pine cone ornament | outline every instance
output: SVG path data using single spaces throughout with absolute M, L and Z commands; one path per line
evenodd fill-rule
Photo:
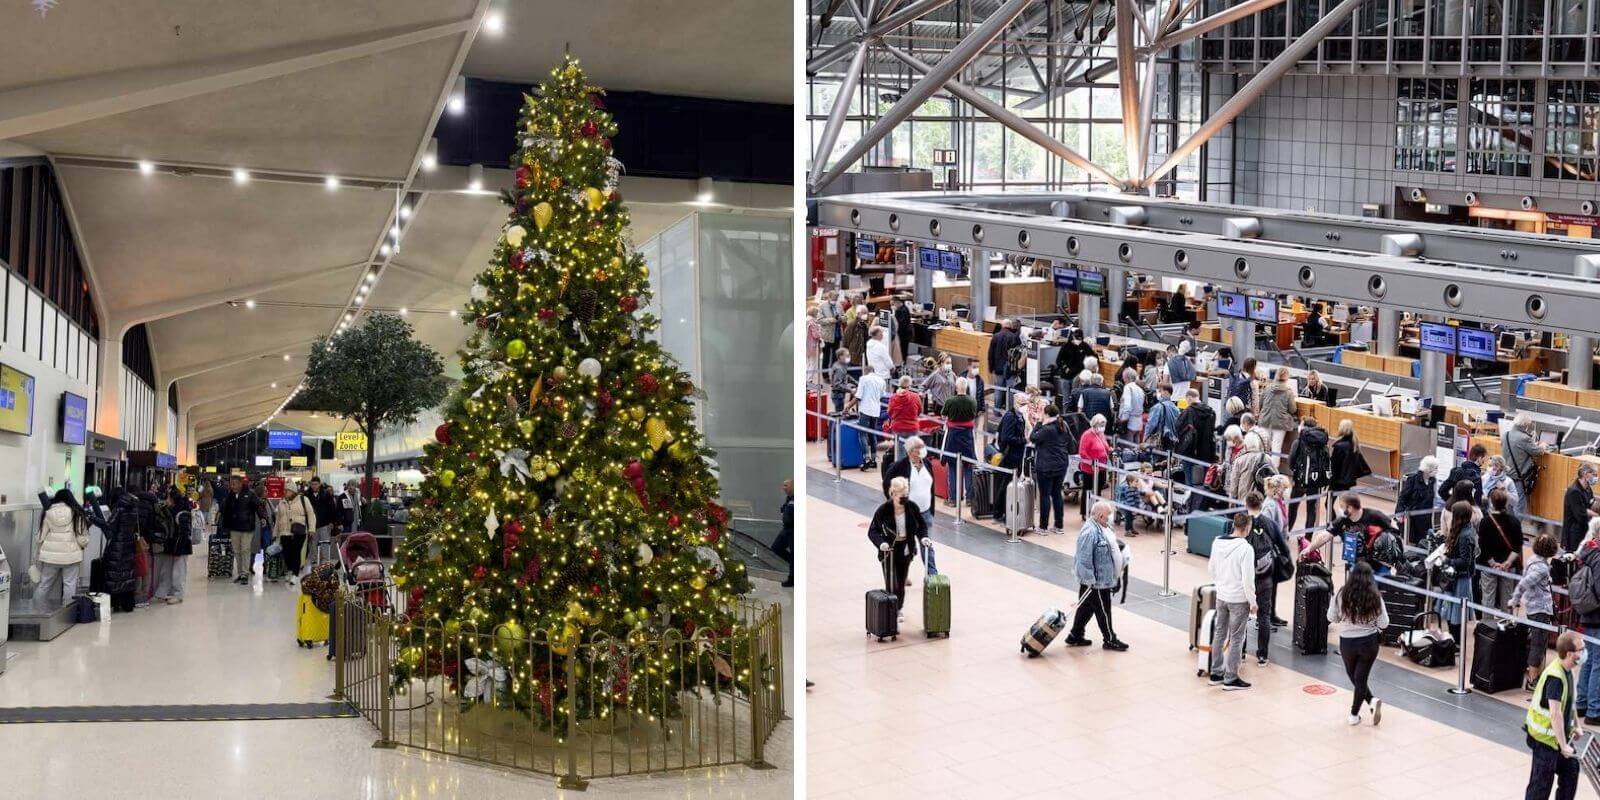
M 565 422 L 561 425 L 560 432 L 563 437 L 568 439 L 575 438 L 578 434 L 578 429 L 572 422 Z
M 598 294 L 594 289 L 586 288 L 579 291 L 575 300 L 574 310 L 578 320 L 584 323 L 592 321 L 595 315 L 598 298 Z

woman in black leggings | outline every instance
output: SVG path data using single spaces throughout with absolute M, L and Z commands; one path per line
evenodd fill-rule
M 1340 624 L 1340 649 L 1347 674 L 1354 688 L 1349 725 L 1359 725 L 1361 706 L 1370 702 L 1374 726 L 1381 721 L 1382 701 L 1374 697 L 1368 685 L 1368 678 L 1378 655 L 1380 633 L 1389 623 L 1389 618 L 1370 565 L 1363 560 L 1355 565 L 1334 602 L 1329 604 L 1328 622 Z

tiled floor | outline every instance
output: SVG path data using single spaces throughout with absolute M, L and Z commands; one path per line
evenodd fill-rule
M 793 791 L 793 721 L 784 721 L 768 744 L 767 758 L 779 768 L 760 772 L 741 767 L 670 774 L 661 777 L 594 781 L 586 793 L 558 792 L 551 781 L 413 751 L 373 749 L 374 729 L 363 719 L 277 721 L 37 724 L 0 725 L 0 767 L 8 797 L 161 798 L 244 798 L 591 797 L 668 797 L 789 798 Z M 204 554 L 191 561 L 187 602 L 177 606 L 154 606 L 116 617 L 109 623 L 77 626 L 50 643 L 12 642 L 14 657 L 0 680 L 0 706 L 248 703 L 321 701 L 331 690 L 331 669 L 322 649 L 307 651 L 294 643 L 294 590 L 281 584 L 262 585 L 259 573 L 249 589 L 223 581 L 206 582 Z M 757 597 L 784 603 L 786 634 L 793 630 L 792 592 L 757 579 Z
M 1073 599 L 1064 589 L 948 547 L 939 548 L 939 565 L 953 582 L 954 633 L 947 641 L 921 637 L 920 580 L 913 587 L 901 640 L 879 644 L 863 636 L 861 594 L 882 578 L 864 537 L 866 517 L 812 497 L 808 505 L 808 675 L 818 683 L 808 694 L 808 784 L 813 797 L 880 798 L 890 796 L 985 798 L 1039 796 L 1158 798 L 1304 798 L 1353 796 L 1411 798 L 1506 798 L 1521 796 L 1528 753 L 1396 708 L 1387 708 L 1382 727 L 1345 725 L 1348 692 L 1319 695 L 1304 691 L 1316 682 L 1282 664 L 1243 670 L 1256 687 L 1244 693 L 1224 693 L 1198 680 L 1182 630 L 1119 609 L 1114 626 L 1133 647 L 1127 654 L 1053 646 L 1042 659 L 1029 660 L 1018 654 L 1018 638 L 1045 607 L 1069 608 Z M 1070 548 L 1072 535 L 1056 537 Z

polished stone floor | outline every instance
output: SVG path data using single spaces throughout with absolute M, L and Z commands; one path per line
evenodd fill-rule
M 562 793 L 548 780 L 414 751 L 373 749 L 373 727 L 360 718 L 216 722 L 127 722 L 0 725 L 0 773 L 5 776 L 4 796 L 119 798 L 265 798 L 576 797 L 789 798 L 793 791 L 793 720 L 783 722 L 768 745 L 768 757 L 779 769 L 759 771 L 738 767 L 594 782 L 586 793 Z M 206 578 L 203 552 L 191 561 L 187 601 L 177 606 L 155 605 L 99 623 L 77 626 L 50 643 L 12 642 L 14 657 L 0 680 L 0 707 L 320 702 L 330 691 L 332 672 L 322 650 L 303 650 L 294 643 L 295 588 L 263 582 L 258 571 L 249 588 Z M 793 592 L 757 579 L 758 598 L 784 603 L 786 634 L 793 635 Z

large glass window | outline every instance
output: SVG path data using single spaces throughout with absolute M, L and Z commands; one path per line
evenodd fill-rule
M 1546 124 L 1544 174 L 1546 178 L 1595 181 L 1600 167 L 1600 81 L 1566 80 L 1549 81 L 1546 111 Z
M 1535 81 L 1506 79 L 1472 79 L 1470 85 L 1467 166 L 1467 173 L 1531 178 L 1534 140 L 1533 126 L 1535 98 Z
M 1400 78 L 1398 82 L 1395 163 L 1395 169 L 1438 172 L 1454 172 L 1456 168 L 1456 151 L 1459 108 L 1456 79 Z

